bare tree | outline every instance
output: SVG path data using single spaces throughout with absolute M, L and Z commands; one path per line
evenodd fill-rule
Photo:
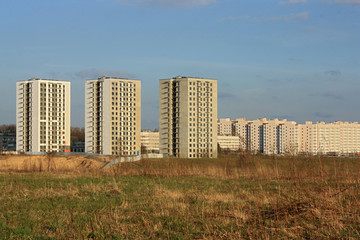
M 85 129 L 83 128 L 75 127 L 71 127 L 71 144 L 73 144 L 75 142 L 85 142 Z
M 16 132 L 16 126 L 15 124 L 11 124 L 9 125 L 0 125 L 0 132 L 6 132 L 4 131 L 11 132 Z

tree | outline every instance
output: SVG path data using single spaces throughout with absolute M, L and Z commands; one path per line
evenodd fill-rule
M 141 154 L 147 154 L 148 152 L 147 147 L 143 144 L 141 144 Z
M 85 142 L 85 129 L 83 128 L 75 127 L 71 127 L 71 145 L 75 142 Z
M 12 124 L 8 125 L 0 125 L 0 132 L 6 132 L 4 131 L 9 132 L 16 132 L 16 125 Z

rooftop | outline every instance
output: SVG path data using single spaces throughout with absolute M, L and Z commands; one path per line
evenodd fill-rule
M 96 79 L 97 80 L 113 80 L 111 79 L 122 80 L 137 81 L 142 81 L 137 79 L 122 78 L 118 77 L 113 77 L 103 76 Z M 86 80 L 89 81 L 94 81 L 92 80 Z
M 180 75 L 169 79 L 178 79 L 176 80 L 185 79 L 200 79 L 209 80 L 218 81 L 215 79 L 204 78 L 198 77 L 192 77 L 180 76 Z M 160 79 L 163 80 L 169 80 L 168 78 L 166 79 Z
M 50 79 L 35 78 L 31 78 L 27 80 L 21 80 L 17 82 L 19 82 L 30 81 L 28 82 L 33 81 L 48 81 L 63 82 L 71 82 L 69 81 L 60 80 Z

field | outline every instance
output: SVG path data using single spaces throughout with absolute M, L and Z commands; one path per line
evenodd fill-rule
M 237 156 L 224 156 L 218 159 L 173 159 L 143 160 L 138 162 L 118 164 L 109 169 L 99 169 L 108 159 L 96 159 L 77 156 L 67 157 L 41 156 L 0 156 L 0 239 L 360 239 L 360 158 L 294 157 L 267 157 L 242 154 Z

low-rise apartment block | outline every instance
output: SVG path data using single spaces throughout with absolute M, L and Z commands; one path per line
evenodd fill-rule
M 339 121 L 331 123 L 319 122 L 314 124 L 311 122 L 307 122 L 303 125 L 299 125 L 299 152 L 303 153 L 322 154 L 341 154 L 360 153 L 360 123 L 356 123 L 342 122 Z
M 223 151 L 238 151 L 242 148 L 240 148 L 241 143 L 240 142 L 240 138 L 237 136 L 218 136 L 217 139 L 218 144 L 219 148 Z
M 3 131 L 5 132 L 0 132 L 0 152 L 7 151 L 16 151 L 16 132 L 10 131 Z
M 141 144 L 143 151 L 144 149 L 146 153 L 159 153 L 159 132 L 154 132 L 147 130 L 141 132 Z
M 299 154 L 343 154 L 360 153 L 360 123 L 337 122 L 331 123 L 320 122 L 313 124 L 311 121 L 304 124 L 298 124 L 293 121 L 274 119 L 269 120 L 265 118 L 252 121 L 242 118 L 235 120 L 233 124 L 234 131 L 234 135 L 239 136 L 240 140 L 240 149 L 268 154 L 290 154 L 294 155 Z

